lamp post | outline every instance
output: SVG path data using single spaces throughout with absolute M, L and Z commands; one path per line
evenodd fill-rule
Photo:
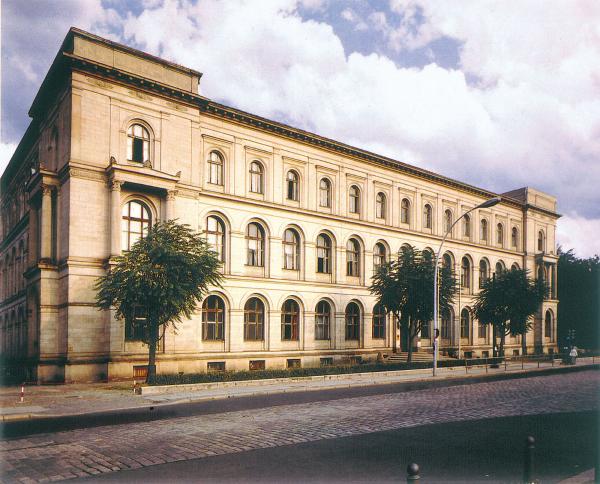
M 438 321 L 439 290 L 438 285 L 438 263 L 444 243 L 454 227 L 464 216 L 478 209 L 491 207 L 497 204 L 501 201 L 501 197 L 495 197 L 485 201 L 469 210 L 456 219 L 453 223 L 447 230 L 438 249 L 435 260 L 434 275 L 434 300 L 433 333 L 434 337 L 433 344 L 434 349 L 433 354 L 433 376 L 436 375 L 438 355 L 438 336 L 439 338 Z

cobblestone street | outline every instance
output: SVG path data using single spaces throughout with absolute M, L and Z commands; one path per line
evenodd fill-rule
M 437 423 L 497 417 L 594 410 L 599 409 L 600 375 L 599 371 L 584 371 L 573 374 L 544 376 L 365 397 L 351 398 L 181 418 L 159 421 L 108 426 L 38 435 L 0 442 L 3 466 L 3 482 L 28 482 L 66 479 L 139 468 L 164 463 L 287 445 Z

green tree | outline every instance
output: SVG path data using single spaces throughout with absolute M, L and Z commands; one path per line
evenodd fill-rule
M 523 335 L 523 344 L 525 344 L 525 334 L 531 327 L 531 317 L 538 309 L 544 298 L 547 290 L 544 280 L 531 280 L 526 270 L 513 268 L 509 271 L 504 271 L 485 281 L 480 291 L 475 297 L 475 303 L 472 310 L 474 317 L 484 324 L 492 325 L 494 356 L 504 356 L 505 339 L 507 335 Z M 496 344 L 498 335 L 500 338 L 500 342 L 498 354 L 496 354 Z
M 433 253 L 429 250 L 421 251 L 409 245 L 405 245 L 401 249 L 396 260 L 381 265 L 372 278 L 371 293 L 378 297 L 378 303 L 384 307 L 387 313 L 395 315 L 396 320 L 400 322 L 403 333 L 408 335 L 408 363 L 412 360 L 413 343 L 416 336 L 422 329 L 424 324 L 430 324 L 433 318 L 434 306 L 433 302 L 434 272 L 435 265 Z M 439 286 L 439 304 L 440 312 L 445 309 L 449 310 L 453 304 L 456 291 L 456 283 L 451 268 L 442 267 L 438 274 Z
M 559 258 L 557 272 L 557 293 L 559 301 L 557 318 L 558 330 L 558 336 L 561 347 L 567 344 L 566 338 L 569 329 L 575 330 L 576 346 L 592 349 L 600 349 L 600 259 L 598 255 L 586 259 L 578 258 L 572 249 L 565 252 L 559 246 L 558 251 Z
M 124 320 L 126 325 L 137 327 L 149 349 L 148 370 L 147 382 L 154 382 L 156 349 L 161 329 L 181 321 L 183 317 L 189 318 L 206 292 L 209 285 L 220 285 L 222 276 L 219 271 L 220 261 L 201 235 L 192 231 L 188 225 L 183 225 L 171 220 L 164 222 L 159 222 L 149 229 L 147 236 L 139 240 L 126 252 L 115 260 L 116 264 L 109 269 L 106 274 L 96 281 L 96 305 L 102 309 L 114 309 L 117 319 Z

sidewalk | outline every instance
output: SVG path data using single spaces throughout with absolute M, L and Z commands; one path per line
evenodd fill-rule
M 590 358 L 579 358 L 576 366 L 564 366 L 557 363 L 552 367 L 547 361 L 538 367 L 538 363 L 515 363 L 495 369 L 482 367 L 469 367 L 439 368 L 436 378 L 432 378 L 431 369 L 407 370 L 281 379 L 146 387 L 142 387 L 142 395 L 134 395 L 132 381 L 104 383 L 39 386 L 25 386 L 24 402 L 20 403 L 20 387 L 0 387 L 0 421 L 10 421 L 126 410 L 145 409 L 149 406 L 163 406 L 177 403 L 224 399 L 238 397 L 319 390 L 417 382 L 435 384 L 439 382 L 463 384 L 470 380 L 474 383 L 488 378 L 518 378 L 543 372 L 559 372 L 596 367 Z

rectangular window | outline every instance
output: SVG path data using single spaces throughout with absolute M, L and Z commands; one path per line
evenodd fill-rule
M 208 362 L 207 365 L 207 371 L 210 372 L 221 372 L 225 371 L 226 366 L 224 361 L 220 361 L 218 362 Z
M 428 322 L 423 322 L 421 328 L 421 337 L 424 338 L 429 339 L 430 337 L 430 323 Z
M 333 364 L 333 357 L 324 357 L 320 358 L 320 366 L 332 366 Z
M 299 359 L 287 359 L 286 363 L 286 367 L 289 369 L 296 368 L 301 368 L 301 360 Z
M 249 363 L 249 369 L 250 371 L 254 371 L 265 370 L 265 360 L 250 360 Z
M 362 363 L 362 357 L 360 356 L 350 356 L 350 364 L 354 365 L 358 365 Z
M 479 322 L 478 325 L 478 337 L 481 339 L 485 339 L 486 337 L 486 325 Z

